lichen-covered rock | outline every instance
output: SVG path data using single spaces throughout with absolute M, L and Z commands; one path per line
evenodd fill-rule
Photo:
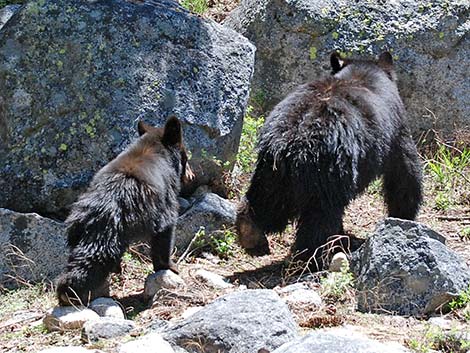
M 21 5 L 17 5 L 13 4 L 15 5 L 8 5 L 0 9 L 0 30 L 13 15 L 20 9 Z
M 470 270 L 464 261 L 455 253 L 446 247 L 443 241 L 443 237 L 426 226 L 415 222 L 392 218 L 387 218 L 379 225 L 375 231 L 358 250 L 353 253 L 351 264 L 351 268 L 356 277 L 355 286 L 357 290 L 358 310 L 366 312 L 379 312 L 394 313 L 402 315 L 423 315 L 432 313 L 468 287 L 470 283 Z
M 401 0 L 395 1 L 361 0 L 357 1 L 341 0 L 242 0 L 240 6 L 225 20 L 225 25 L 235 29 L 252 41 L 257 47 L 255 73 L 252 85 L 251 96 L 258 103 L 269 109 L 278 102 L 296 85 L 328 74 L 330 70 L 328 60 L 331 51 L 338 50 L 348 55 L 353 54 L 358 56 L 376 54 L 386 49 L 391 50 L 396 62 L 400 90 L 409 114 L 409 123 L 415 133 L 433 127 L 448 132 L 455 128 L 467 128 L 470 124 L 470 49 L 469 22 L 470 4 L 467 0 L 433 1 L 417 1 Z
M 65 226 L 61 223 L 45 218 L 33 213 L 23 214 L 0 208 L 0 284 L 10 288 L 16 287 L 18 283 L 29 282 L 33 283 L 45 280 L 53 280 L 65 268 L 68 253 L 65 234 Z
M 195 235 L 199 232 L 207 237 L 210 235 L 217 237 L 217 234 L 211 234 L 217 231 L 221 231 L 225 228 L 229 228 L 234 225 L 236 217 L 236 207 L 234 203 L 219 196 L 213 193 L 205 193 L 193 200 L 192 206 L 183 214 L 179 217 L 176 229 L 176 235 L 175 244 L 178 253 L 182 253 L 188 246 Z
M 198 351 L 196 344 L 200 344 L 206 352 L 215 352 L 236 353 L 257 352 L 260 348 L 274 349 L 298 337 L 297 326 L 291 314 L 286 305 L 273 290 L 247 290 L 226 295 L 209 304 L 186 319 L 163 332 L 162 336 L 171 343 L 192 352 Z
M 189 13 L 173 1 L 95 1 L 31 0 L 5 26 L 0 37 L 0 156 L 0 206 L 20 211 L 31 211 L 64 216 L 67 208 L 98 169 L 118 154 L 136 135 L 136 119 L 142 119 L 154 125 L 163 125 L 169 114 L 174 114 L 183 120 L 185 137 L 193 156 L 192 164 L 198 177 L 195 185 L 220 179 L 221 169 L 215 161 L 233 161 L 238 146 L 254 59 L 254 46 L 242 36 L 214 22 Z

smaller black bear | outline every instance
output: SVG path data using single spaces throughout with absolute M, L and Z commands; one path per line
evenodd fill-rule
M 326 243 L 329 236 L 343 233 L 342 219 L 346 206 L 377 177 L 384 175 L 384 194 L 390 216 L 414 220 L 422 200 L 422 181 L 421 168 L 416 147 L 405 124 L 405 110 L 397 88 L 392 57 L 387 52 L 380 55 L 378 60 L 341 59 L 335 52 L 330 58 L 333 76 L 299 86 L 274 108 L 260 132 L 257 163 L 248 191 L 238 211 L 237 224 L 240 245 L 251 252 L 261 254 L 270 252 L 266 233 L 283 231 L 290 220 L 298 220 L 294 250 L 300 253 L 299 259 L 309 260 L 317 249 Z
M 177 221 L 179 204 L 177 199 L 181 181 L 193 178 L 183 140 L 181 122 L 175 117 L 170 117 L 163 129 L 149 126 L 140 121 L 138 125 L 139 138 L 95 175 L 88 189 L 73 205 L 69 216 L 66 221 L 68 228 L 68 244 L 70 248 L 70 254 L 66 271 L 59 279 L 57 285 L 57 295 L 60 305 L 85 304 L 97 297 L 109 295 L 108 279 L 109 273 L 119 271 L 122 254 L 132 242 L 143 240 L 150 242 L 154 270 L 169 269 L 178 272 L 171 258 L 175 226 Z

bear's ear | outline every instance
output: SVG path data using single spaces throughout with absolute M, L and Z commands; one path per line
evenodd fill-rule
M 378 65 L 383 68 L 389 68 L 393 67 L 393 59 L 391 54 L 388 51 L 386 52 L 381 53 L 378 59 Z
M 164 130 L 162 141 L 164 145 L 171 146 L 177 145 L 182 143 L 182 127 L 180 121 L 174 116 L 170 116 L 172 117 L 169 117 L 165 125 Z
M 141 136 L 147 132 L 150 131 L 151 127 L 145 123 L 141 120 L 140 121 L 139 119 L 137 128 L 138 130 L 139 136 Z
M 332 69 L 332 73 L 335 74 L 341 70 L 345 65 L 345 61 L 343 60 L 338 52 L 333 52 L 330 56 L 330 64 Z

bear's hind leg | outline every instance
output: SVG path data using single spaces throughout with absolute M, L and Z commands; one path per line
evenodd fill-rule
M 313 268 L 320 270 L 323 266 L 321 259 L 323 250 L 322 246 L 326 244 L 330 236 L 335 235 L 342 234 L 343 230 L 342 218 L 344 212 L 343 208 L 324 210 L 312 208 L 307 208 L 303 212 L 298 221 L 295 243 L 293 247 L 295 259 L 309 262 Z
M 154 270 L 156 272 L 160 270 L 169 269 L 178 274 L 178 270 L 176 265 L 171 259 L 172 252 L 174 247 L 174 226 L 171 226 L 160 232 L 156 232 L 152 234 L 151 243 L 151 253 Z
M 60 305 L 86 305 L 95 298 L 103 296 L 109 296 L 109 287 L 108 278 L 111 272 L 114 272 L 120 265 L 121 258 L 127 246 L 119 241 L 110 241 L 116 237 L 111 236 L 97 237 L 92 243 L 84 241 L 79 242 L 72 250 L 69 259 L 66 271 L 58 280 L 56 292 Z
M 90 258 L 83 261 L 72 260 L 69 264 L 67 271 L 58 279 L 56 292 L 60 305 L 88 305 L 94 298 L 105 296 L 109 296 L 109 287 L 108 278 L 113 269 L 118 265 L 114 262 L 90 261 Z
M 421 165 L 415 144 L 411 137 L 403 131 L 392 148 L 390 153 L 390 157 L 386 163 L 384 173 L 384 191 L 385 201 L 388 207 L 388 213 L 390 217 L 414 220 L 418 212 L 422 199 L 422 174 Z

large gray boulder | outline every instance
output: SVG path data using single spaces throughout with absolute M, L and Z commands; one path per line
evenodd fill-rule
M 298 328 L 291 314 L 286 305 L 273 290 L 247 290 L 246 291 L 236 292 L 222 297 L 209 304 L 188 318 L 172 327 L 162 333 L 163 337 L 173 344 L 180 346 L 190 352 L 199 352 L 198 347 L 203 347 L 204 352 L 214 352 L 237 353 L 256 352 L 262 348 L 272 350 L 298 337 Z
M 467 128 L 470 124 L 470 40 L 468 33 L 470 26 L 470 3 L 466 0 L 434 1 L 420 1 L 399 0 L 395 1 L 369 0 L 242 0 L 240 6 L 225 20 L 225 25 L 238 31 L 252 41 L 257 46 L 256 63 L 251 95 L 254 100 L 269 110 L 287 94 L 294 86 L 329 73 L 329 54 L 336 49 L 348 55 L 353 54 L 358 56 L 376 54 L 386 49 L 392 51 L 396 64 L 399 80 L 399 87 L 409 114 L 409 123 L 414 133 L 434 127 L 447 133 L 455 128 Z
M 19 211 L 31 211 L 62 216 L 96 171 L 119 153 L 136 135 L 136 122 L 139 118 L 155 125 L 163 125 L 168 115 L 174 114 L 183 120 L 185 137 L 193 156 L 193 166 L 198 177 L 195 185 L 220 179 L 221 162 L 233 160 L 238 146 L 253 68 L 255 48 L 248 40 L 235 32 L 214 22 L 189 13 L 173 1 L 100 1 L 31 0 L 3 27 L 0 38 L 0 188 L 0 206 Z
M 404 315 L 425 315 L 431 313 L 445 304 L 462 291 L 466 289 L 470 283 L 470 270 L 464 261 L 455 253 L 445 246 L 443 237 L 426 226 L 415 222 L 391 218 L 387 218 L 379 225 L 375 231 L 357 251 L 353 253 L 351 267 L 357 277 L 356 282 L 358 309 L 364 312 L 379 312 L 394 313 Z
M 286 343 L 271 353 L 409 353 L 410 351 L 399 345 L 395 344 L 386 344 L 370 339 L 347 328 L 329 330 L 315 330 L 302 338 L 292 342 Z
M 52 280 L 64 270 L 66 264 L 68 252 L 66 243 L 65 226 L 61 223 L 40 216 L 36 214 L 22 214 L 0 208 L 0 286 L 12 287 L 25 282 L 33 283 L 44 280 Z

